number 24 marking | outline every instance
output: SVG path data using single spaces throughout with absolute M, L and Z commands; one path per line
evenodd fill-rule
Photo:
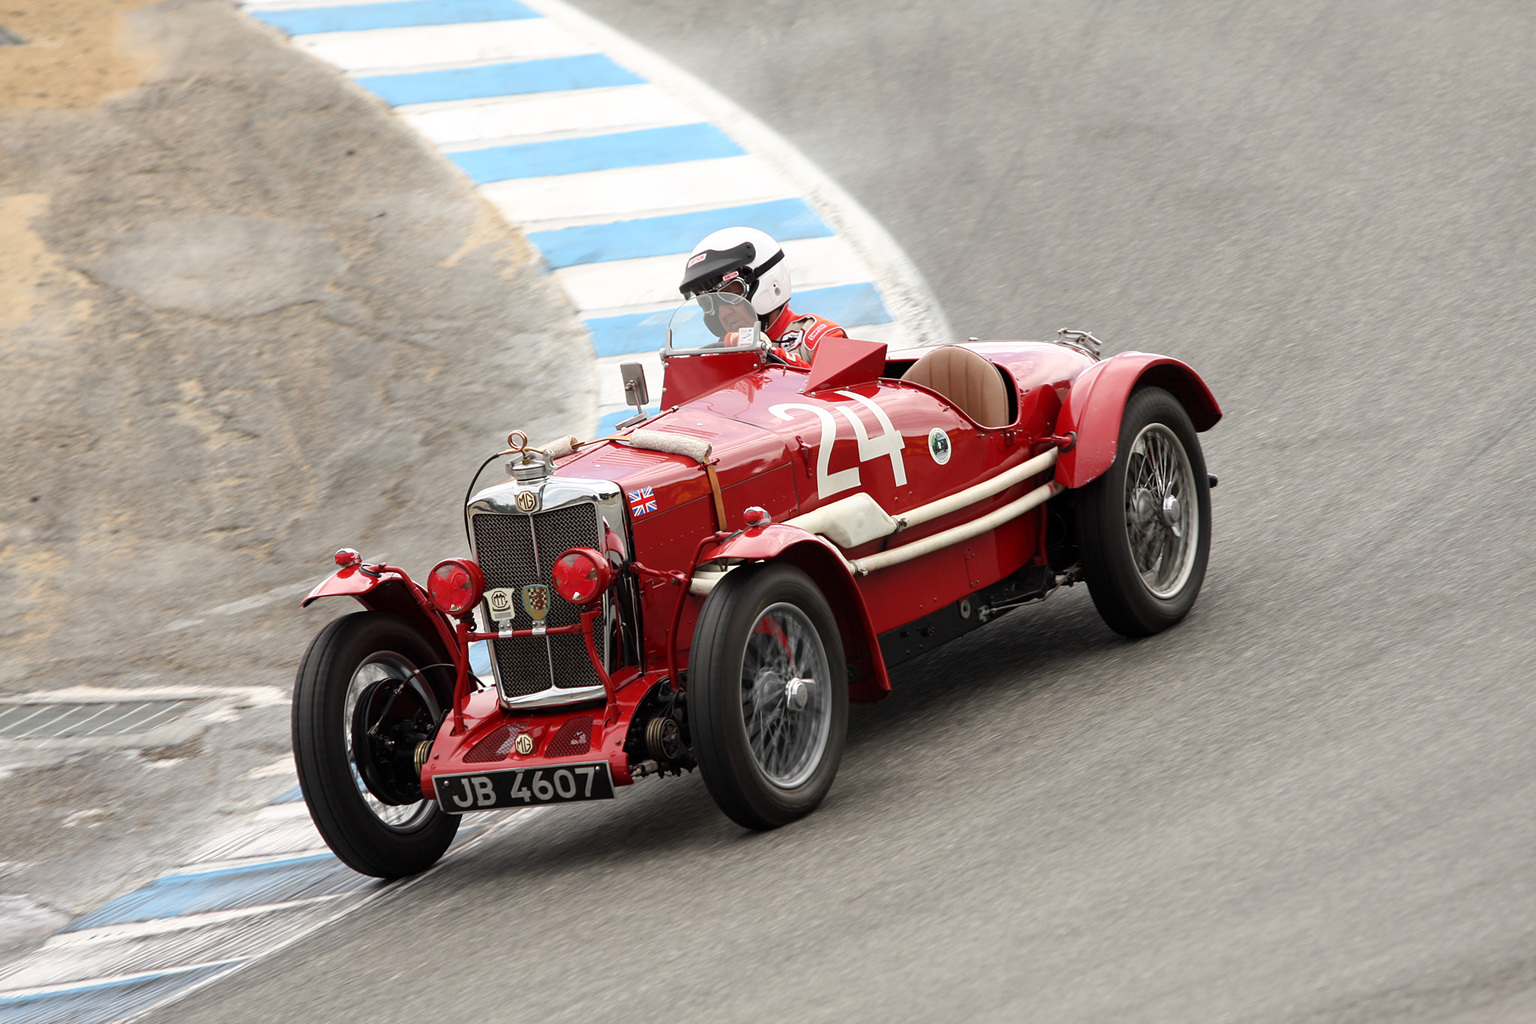
M 905 485 L 906 477 L 902 453 L 904 441 L 883 409 L 871 399 L 846 390 L 839 390 L 838 394 L 853 400 L 871 412 L 882 429 L 881 434 L 871 438 L 862 420 L 849 409 L 842 406 L 835 407 L 852 426 L 858 445 L 859 462 L 867 462 L 883 456 L 890 458 L 895 485 Z M 858 465 L 835 472 L 830 472 L 830 459 L 837 432 L 837 423 L 829 410 L 823 406 L 800 403 L 773 404 L 769 411 L 778 419 L 789 420 L 791 411 L 809 412 L 817 417 L 821 425 L 816 477 L 818 498 L 822 499 L 859 486 L 861 481 Z

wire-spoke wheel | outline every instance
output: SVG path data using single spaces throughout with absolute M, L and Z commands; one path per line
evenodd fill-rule
M 1093 600 L 1105 623 L 1127 637 L 1148 636 L 1181 621 L 1193 605 L 1203 581 L 1210 544 L 1209 482 L 1197 435 L 1182 405 L 1169 393 L 1156 387 L 1135 391 L 1124 411 L 1115 460 L 1108 472 L 1082 489 L 1076 502 L 1084 572 Z
M 388 879 L 421 872 L 440 858 L 457 831 L 459 820 L 422 797 L 415 756 L 418 745 L 430 740 L 443 715 L 444 698 L 423 672 L 442 661 L 419 631 L 395 615 L 364 610 L 331 622 L 312 642 L 299 669 L 293 701 L 293 733 L 295 760 L 302 791 L 318 831 L 340 859 L 361 873 Z
M 688 685 L 690 724 L 699 769 L 715 801 L 728 816 L 746 827 L 763 829 L 781 826 L 815 809 L 831 787 L 843 749 L 847 716 L 847 674 L 835 618 L 822 594 L 805 574 L 792 566 L 768 564 L 735 569 L 717 584 L 701 612 L 691 651 Z

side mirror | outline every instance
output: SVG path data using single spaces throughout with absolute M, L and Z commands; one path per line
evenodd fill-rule
M 648 417 L 643 408 L 650 400 L 643 365 L 636 362 L 628 362 L 619 365 L 623 383 L 626 403 L 633 406 L 636 411 L 636 415 L 618 424 L 616 429 L 623 429 L 640 422 Z

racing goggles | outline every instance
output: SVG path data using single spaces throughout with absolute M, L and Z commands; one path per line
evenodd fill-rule
M 695 294 L 695 301 L 707 316 L 716 316 L 724 306 L 748 304 L 748 285 L 745 279 L 736 271 L 724 277 L 719 283 Z

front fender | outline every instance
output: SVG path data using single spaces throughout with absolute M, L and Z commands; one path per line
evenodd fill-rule
M 1054 479 L 1068 488 L 1082 487 L 1107 471 L 1115 459 L 1123 413 L 1132 391 L 1141 386 L 1157 386 L 1170 392 L 1182 404 L 1197 431 L 1209 430 L 1223 415 L 1208 386 L 1190 366 L 1170 357 L 1138 352 L 1124 352 L 1098 363 L 1076 378 L 1057 419 L 1056 434 L 1066 436 L 1070 431 L 1077 436 L 1073 446 L 1059 455 Z
M 417 628 L 429 642 L 435 637 L 440 653 L 456 666 L 465 653 L 459 649 L 452 626 L 444 616 L 433 608 L 425 592 L 402 570 L 393 567 L 352 565 L 337 570 L 315 587 L 300 604 L 304 608 L 319 598 L 333 596 L 353 597 L 366 608 L 393 613 Z
M 763 527 L 750 529 L 705 551 L 702 561 L 738 560 L 755 561 L 778 561 L 796 566 L 808 575 L 826 598 L 837 620 L 847 663 L 850 670 L 850 700 L 861 703 L 875 703 L 890 692 L 890 682 L 882 654 L 863 595 L 841 555 L 831 543 L 800 528 L 783 524 L 773 524 Z

